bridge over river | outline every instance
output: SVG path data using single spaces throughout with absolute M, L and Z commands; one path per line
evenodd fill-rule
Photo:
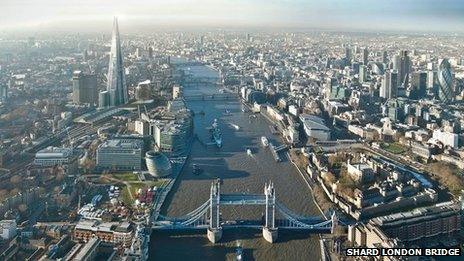
M 228 101 L 233 101 L 237 100 L 238 96 L 238 94 L 234 93 L 219 93 L 215 94 L 200 94 L 188 95 L 184 95 L 183 98 L 186 101 L 225 101 L 230 100 Z
M 318 216 L 308 217 L 299 216 L 288 209 L 277 201 L 273 184 L 271 183 L 265 185 L 264 194 L 220 194 L 220 181 L 216 181 L 211 184 L 210 198 L 196 209 L 184 216 L 175 218 L 161 216 L 153 223 L 152 230 L 175 230 L 206 229 L 208 238 L 211 242 L 216 243 L 221 239 L 223 229 L 232 228 L 241 228 L 262 229 L 262 233 L 265 240 L 271 243 L 276 242 L 278 235 L 278 229 L 300 230 L 304 230 L 316 233 L 332 233 L 338 224 L 338 219 L 334 211 L 330 220 Z M 246 221 L 242 220 L 222 221 L 220 213 L 220 207 L 229 205 L 260 205 L 265 206 L 265 213 L 262 221 Z M 277 214 L 279 214 L 280 219 L 276 218 Z

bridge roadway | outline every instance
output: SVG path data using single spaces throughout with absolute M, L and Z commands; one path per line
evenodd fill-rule
M 225 220 L 220 222 L 221 228 L 226 229 L 232 229 L 245 228 L 261 230 L 265 227 L 264 220 L 239 220 Z M 313 222 L 315 225 L 313 228 L 307 227 L 308 228 L 295 227 L 291 227 L 287 226 L 288 221 L 284 219 L 276 219 L 275 221 L 276 225 L 281 229 L 292 230 L 310 230 L 315 233 L 330 233 L 331 227 L 316 227 L 317 222 L 321 222 L 322 221 L 310 220 L 305 222 Z M 207 230 L 211 226 L 207 223 L 195 226 L 179 226 L 169 221 L 164 221 L 166 224 L 153 227 L 152 229 L 161 230 L 174 230 L 172 229 L 189 231 L 192 230 Z
M 283 205 L 276 201 L 275 191 L 272 183 L 266 184 L 264 194 L 220 194 L 220 181 L 212 182 L 210 198 L 199 207 L 182 217 L 174 218 L 160 216 L 153 223 L 152 229 L 159 230 L 181 230 L 206 229 L 208 238 L 213 244 L 221 240 L 223 228 L 241 227 L 262 229 L 265 240 L 271 243 L 275 242 L 278 236 L 278 228 L 296 230 L 304 230 L 321 233 L 332 233 L 338 224 L 338 218 L 333 212 L 331 219 L 326 220 L 325 217 L 303 217 L 292 212 Z M 261 222 L 253 221 L 228 221 L 224 222 L 221 218 L 220 207 L 225 205 L 261 205 L 265 206 L 265 213 Z M 279 214 L 280 219 L 276 218 L 276 214 Z
M 216 94 L 203 94 L 193 95 L 183 96 L 183 99 L 186 101 L 217 101 L 232 100 L 237 99 L 238 95 L 239 94 L 231 93 L 220 93 Z
M 220 204 L 223 205 L 265 205 L 266 203 L 266 199 L 265 195 L 259 194 L 242 194 L 244 195 L 236 194 L 221 194 L 220 200 Z

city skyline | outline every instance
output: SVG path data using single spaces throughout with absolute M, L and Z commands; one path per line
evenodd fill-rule
M 21 29 L 26 30 L 65 30 L 92 31 L 105 31 L 108 26 L 107 21 L 117 15 L 129 29 L 158 30 L 166 28 L 253 28 L 280 29 L 284 28 L 353 31 L 391 31 L 424 32 L 463 32 L 464 24 L 464 4 L 457 0 L 434 1 L 428 0 L 423 1 L 415 0 L 402 1 L 396 0 L 375 2 L 363 0 L 346 1 L 342 0 L 316 1 L 287 0 L 283 1 L 267 1 L 259 0 L 247 1 L 213 0 L 138 1 L 134 2 L 125 0 L 112 1 L 110 5 L 107 1 L 65 1 L 49 0 L 39 1 L 25 0 L 17 1 L 7 0 L 1 4 L 0 19 L 0 28 L 5 31 Z
M 462 255 L 464 239 L 464 5 L 455 0 L 399 0 L 383 1 L 361 0 L 171 0 L 0 0 L 0 220 L 0 260 L 238 260 L 403 260 Z

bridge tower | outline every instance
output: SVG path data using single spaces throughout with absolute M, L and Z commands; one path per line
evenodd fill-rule
M 210 242 L 215 243 L 219 241 L 221 239 L 222 235 L 222 228 L 220 225 L 220 216 L 219 218 L 220 212 L 220 181 L 216 181 L 212 183 L 210 194 L 210 215 L 209 226 L 207 230 L 207 236 L 210 241 Z
M 331 229 L 331 233 L 333 234 L 335 233 L 338 226 L 338 218 L 335 211 L 332 213 L 331 220 L 332 224 Z
M 266 199 L 265 225 L 264 225 L 262 233 L 265 240 L 271 243 L 273 243 L 277 240 L 278 234 L 278 230 L 276 226 L 275 225 L 275 207 L 276 201 L 275 196 L 275 192 L 272 181 L 271 183 L 265 185 L 264 192 Z

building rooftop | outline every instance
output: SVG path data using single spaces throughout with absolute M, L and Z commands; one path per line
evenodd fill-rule
M 100 145 L 100 148 L 115 148 L 134 149 L 139 149 L 143 147 L 143 141 L 135 139 L 112 139 L 106 141 Z
M 445 216 L 454 215 L 455 213 L 460 211 L 459 205 L 454 202 L 450 201 L 451 202 L 446 202 L 427 207 L 416 208 L 416 209 L 410 211 L 397 213 L 385 216 L 377 217 L 371 220 L 374 224 L 384 227 L 389 226 L 394 226 L 401 225 L 407 223 L 411 223 L 418 222 L 424 220 L 434 219 L 440 216 Z
M 300 114 L 300 119 L 306 127 L 310 128 L 311 129 L 316 129 L 326 131 L 330 131 L 330 127 L 329 129 L 325 124 L 324 120 L 322 118 L 312 115 L 306 114 L 302 114 L 301 116 Z
M 71 148 L 64 148 L 54 147 L 50 146 L 37 152 L 36 154 L 36 158 L 65 158 L 71 156 L 73 152 L 73 149 Z

